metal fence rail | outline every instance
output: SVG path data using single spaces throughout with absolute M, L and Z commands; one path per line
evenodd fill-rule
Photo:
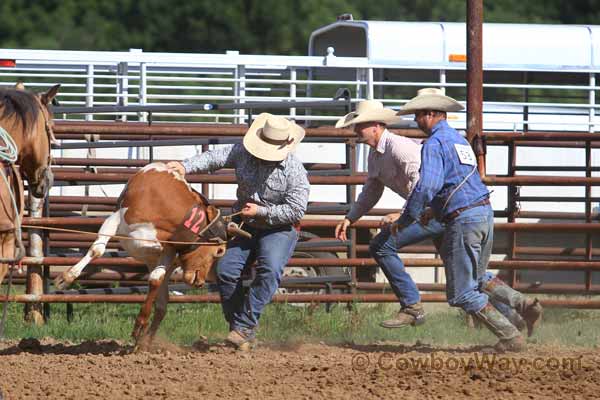
M 405 103 L 419 87 L 442 87 L 461 101 L 465 101 L 466 87 L 463 64 L 432 65 L 380 64 L 362 57 L 338 57 L 330 53 L 322 57 L 241 55 L 231 51 L 226 54 L 183 54 L 149 53 L 136 49 L 126 52 L 92 52 L 2 49 L 2 58 L 15 60 L 15 67 L 0 67 L 0 85 L 11 85 L 20 79 L 33 88 L 44 88 L 53 83 L 63 83 L 60 95 L 61 105 L 73 107 L 159 106 L 170 105 L 180 106 L 195 103 L 244 103 L 250 101 L 285 102 L 299 100 L 320 101 L 332 97 L 338 87 L 349 87 L 355 99 L 379 99 L 389 106 L 398 107 Z M 560 66 L 530 69 L 517 65 L 496 74 L 497 66 L 483 66 L 490 73 L 483 85 L 486 95 L 483 106 L 485 129 L 520 130 L 538 129 L 597 131 L 598 115 L 596 72 L 588 70 L 562 70 Z M 158 112 L 153 115 L 155 121 L 196 121 L 220 123 L 247 123 L 248 113 L 242 109 L 215 111 L 202 110 Z M 320 123 L 334 121 L 337 117 L 321 110 L 307 112 L 292 108 L 282 114 L 302 121 Z M 123 112 L 114 110 L 109 119 L 147 121 L 147 112 Z M 465 113 L 456 113 L 454 123 L 464 128 L 466 122 Z M 544 74 L 563 74 L 566 78 L 549 81 Z M 78 117 L 89 121 L 107 117 L 85 114 Z
M 326 109 L 277 108 L 279 104 L 297 100 L 319 102 L 333 98 L 338 87 L 350 87 L 355 99 L 378 99 L 396 108 L 413 96 L 417 87 L 439 86 L 464 103 L 465 97 L 463 67 L 442 70 L 437 66 L 408 66 L 376 65 L 363 58 L 323 57 L 285 57 L 226 55 L 152 54 L 141 52 L 49 52 L 9 50 L 2 55 L 16 59 L 16 68 L 0 68 L 0 85 L 13 85 L 18 79 L 39 90 L 57 82 L 63 84 L 59 97 L 63 108 L 81 107 L 78 115 L 56 115 L 55 135 L 63 143 L 53 151 L 66 153 L 56 158 L 56 184 L 60 187 L 84 186 L 101 187 L 104 183 L 121 184 L 147 162 L 154 161 L 154 147 L 193 144 L 206 150 L 210 144 L 237 142 L 245 132 L 249 116 L 247 101 L 257 101 L 279 113 L 307 123 L 307 143 L 345 143 L 345 162 L 307 166 L 312 184 L 344 186 L 345 202 L 310 204 L 310 216 L 302 220 L 302 229 L 319 232 L 320 241 L 299 243 L 299 250 L 343 253 L 348 258 L 292 258 L 289 267 L 342 266 L 350 268 L 351 284 L 341 286 L 352 293 L 330 298 L 326 301 L 395 301 L 392 295 L 362 294 L 361 290 L 384 290 L 384 285 L 359 280 L 360 272 L 375 268 L 375 262 L 368 257 L 366 236 L 379 225 L 378 218 L 359 220 L 346 243 L 332 240 L 334 225 L 356 196 L 356 186 L 364 183 L 365 175 L 358 170 L 366 158 L 351 131 L 315 126 L 330 123 L 340 115 Z M 508 259 L 491 261 L 491 268 L 509 271 L 509 282 L 517 288 L 528 288 L 529 283 L 519 281 L 522 273 L 529 271 L 585 271 L 585 277 L 573 287 L 544 282 L 538 288 L 546 293 L 596 294 L 594 276 L 600 265 L 593 238 L 599 230 L 596 187 L 600 182 L 592 154 L 599 146 L 596 94 L 599 90 L 593 71 L 570 71 L 564 82 L 538 82 L 530 78 L 541 71 L 501 71 L 505 80 L 484 82 L 483 124 L 489 158 L 502 159 L 504 170 L 489 172 L 484 181 L 501 193 L 507 206 L 496 209 L 498 242 L 494 254 Z M 96 230 L 115 203 L 115 196 L 95 196 L 51 196 L 43 218 L 26 218 L 27 225 Z M 57 266 L 72 265 L 93 239 L 70 236 L 74 234 L 51 232 L 47 235 L 45 256 L 25 259 L 29 265 L 51 266 L 45 273 L 46 282 L 57 273 Z M 139 263 L 120 257 L 108 257 L 92 262 L 99 270 L 98 277 L 85 282 L 107 282 L 124 277 L 138 283 L 146 269 Z M 553 165 L 551 157 L 542 165 L 524 165 L 523 148 L 567 148 L 585 153 L 570 164 Z M 67 151 L 78 149 L 96 150 L 135 146 L 148 149 L 148 155 L 138 160 L 69 156 Z M 434 248 L 428 242 L 405 249 L 407 253 L 432 254 L 427 260 L 403 255 L 408 267 L 441 268 L 441 262 L 433 257 Z M 233 175 L 225 173 L 190 175 L 189 180 L 206 193 L 207 183 L 234 183 Z M 530 208 L 542 203 L 562 202 L 582 205 L 581 211 Z M 91 301 L 70 297 L 37 297 L 15 297 L 19 301 Z M 393 132 L 419 139 L 426 137 L 408 124 Z M 452 113 L 451 125 L 465 128 L 465 113 Z M 598 307 L 594 302 L 567 300 L 560 304 L 577 307 Z M 443 281 L 421 284 L 422 290 L 443 290 Z M 579 242 L 553 243 L 552 238 L 562 233 Z M 106 115 L 85 114 L 92 107 L 105 107 Z M 211 199 L 217 206 L 231 207 L 231 199 Z M 373 210 L 368 217 L 377 217 L 393 210 L 382 208 Z M 530 240 L 532 236 L 545 234 L 548 245 Z M 187 297 L 191 301 L 217 301 L 212 297 Z M 441 295 L 425 295 L 424 300 L 445 301 Z M 582 190 L 577 196 L 563 191 L 569 187 Z M 147 106 L 155 107 L 150 126 Z M 309 298 L 286 297 L 287 301 L 300 302 Z M 547 192 L 527 192 L 533 189 L 553 188 Z M 529 219 L 557 219 L 538 223 Z M 499 158 L 491 153 L 505 150 Z M 118 245 L 111 243 L 110 250 L 118 250 Z M 122 299 L 104 297 L 108 302 Z M 172 111 L 164 111 L 164 106 L 172 106 Z M 197 104 L 212 104 L 205 108 Z

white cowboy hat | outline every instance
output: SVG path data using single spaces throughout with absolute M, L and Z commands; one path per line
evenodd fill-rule
M 366 122 L 380 122 L 387 125 L 401 121 L 401 118 L 396 117 L 396 111 L 384 107 L 381 102 L 373 100 L 365 100 L 358 103 L 356 107 L 356 111 L 346 114 L 345 116 L 338 120 L 335 126 L 337 128 L 344 128 L 353 125 Z
M 426 88 L 418 90 L 417 96 L 416 96 L 403 106 L 397 115 L 413 114 L 417 111 L 422 110 L 430 110 L 448 112 L 456 112 L 464 109 L 464 106 L 454 99 L 443 94 L 442 90 L 435 88 Z
M 289 152 L 293 150 L 304 137 L 305 133 L 304 129 L 293 122 L 285 118 L 267 113 L 261 113 L 256 118 L 245 135 L 243 141 L 244 148 L 257 158 L 268 161 L 281 161 L 285 159 Z

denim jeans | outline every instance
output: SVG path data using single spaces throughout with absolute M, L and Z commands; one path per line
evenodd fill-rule
M 223 312 L 231 330 L 253 330 L 257 327 L 260 316 L 264 308 L 271 300 L 279 286 L 283 269 L 293 252 L 298 238 L 298 232 L 290 226 L 264 230 L 245 226 L 246 230 L 254 236 L 250 239 L 238 237 L 229 242 L 225 255 L 217 262 L 217 281 L 222 303 Z M 241 275 L 244 267 L 256 260 L 256 274 L 246 296 L 242 284 Z
M 445 266 L 447 285 L 446 291 L 448 302 L 451 306 L 460 307 L 466 312 L 473 313 L 481 310 L 488 302 L 488 296 L 479 290 L 480 283 L 484 278 L 491 253 L 493 240 L 493 209 L 488 205 L 468 209 L 446 225 L 440 249 L 440 254 Z
M 426 227 L 417 222 L 414 223 L 392 235 L 388 226 L 383 228 L 380 233 L 371 240 L 369 249 L 371 255 L 382 269 L 389 282 L 394 293 L 399 300 L 402 307 L 410 306 L 420 301 L 420 295 L 415 283 L 411 277 L 406 271 L 403 263 L 398 255 L 398 251 L 403 247 L 417 243 L 428 238 L 433 238 L 437 248 L 445 227 L 436 220 L 431 220 Z

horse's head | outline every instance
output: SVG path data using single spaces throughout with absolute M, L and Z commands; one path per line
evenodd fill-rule
M 214 266 L 217 260 L 225 254 L 227 234 L 219 212 L 216 207 L 209 205 L 206 208 L 207 223 L 212 223 L 210 231 L 204 237 L 208 239 L 215 239 L 210 236 L 217 236 L 221 241 L 217 242 L 213 245 L 200 244 L 194 249 L 179 256 L 184 275 L 183 278 L 188 285 L 193 286 L 200 287 L 204 285 L 205 281 L 215 281 L 216 277 L 214 270 Z
M 30 128 L 24 123 L 22 135 L 21 146 L 19 150 L 19 158 L 23 173 L 27 177 L 30 192 L 36 197 L 40 198 L 44 198 L 47 194 L 53 183 L 53 175 L 51 169 L 51 145 L 55 140 L 53 129 L 53 120 L 52 105 L 58 92 L 60 84 L 52 86 L 48 91 L 36 94 L 31 97 L 35 100 L 36 110 L 32 113 L 34 118 Z M 16 89 L 23 92 L 25 87 L 21 84 L 17 84 Z

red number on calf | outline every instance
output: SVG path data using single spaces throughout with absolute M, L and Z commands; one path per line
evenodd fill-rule
M 204 211 L 198 208 L 200 207 L 195 207 L 191 210 L 191 214 L 189 218 L 184 222 L 184 226 L 192 231 L 193 233 L 197 234 L 199 230 L 200 226 L 204 219 L 205 215 Z M 194 223 L 194 221 L 197 217 L 197 219 Z
M 197 213 L 198 209 L 199 208 L 195 207 L 191 210 L 191 214 L 189 218 L 189 219 L 184 222 L 184 226 L 187 228 L 190 228 L 190 226 Z
M 199 230 L 200 226 L 201 223 L 203 222 L 205 214 L 202 210 L 199 210 L 198 216 L 198 220 L 196 222 L 192 227 L 190 230 L 194 233 L 197 234 Z

